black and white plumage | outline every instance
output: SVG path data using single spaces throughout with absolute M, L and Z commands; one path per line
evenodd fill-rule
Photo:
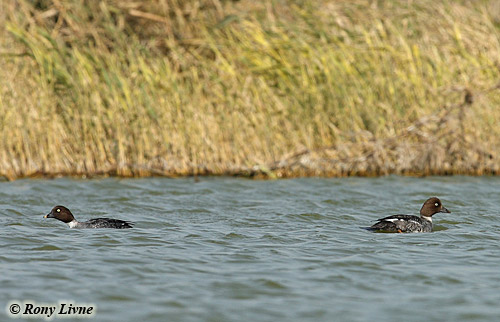
M 436 197 L 431 197 L 423 205 L 420 211 L 420 217 L 412 215 L 395 215 L 382 218 L 376 223 L 369 228 L 369 230 L 383 232 L 396 232 L 400 233 L 421 232 L 431 232 L 433 228 L 432 220 L 432 216 L 437 213 L 450 213 L 449 210 L 442 206 L 441 201 Z
M 85 222 L 79 222 L 75 219 L 73 215 L 69 209 L 63 206 L 55 206 L 50 213 L 44 216 L 44 218 L 54 218 L 59 220 L 67 224 L 71 228 L 110 228 L 119 229 L 132 228 L 133 224 L 130 222 L 116 219 L 104 218 L 97 218 L 91 219 Z

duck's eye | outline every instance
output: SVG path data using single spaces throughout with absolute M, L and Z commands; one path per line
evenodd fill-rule
M 55 210 L 58 212 L 60 212 L 62 210 L 59 208 Z M 437 205 L 437 204 L 436 203 L 436 205 Z
M 436 202 L 435 205 L 437 208 L 439 205 L 439 203 Z

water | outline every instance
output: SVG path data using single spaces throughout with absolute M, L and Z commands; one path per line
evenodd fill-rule
M 37 303 L 70 303 L 95 305 L 97 321 L 402 321 L 440 320 L 457 321 L 498 321 L 500 317 L 500 215 L 500 177 L 450 177 L 412 178 L 390 176 L 381 178 L 307 179 L 266 181 L 226 178 L 177 179 L 151 178 L 146 179 L 58 180 L 24 180 L 0 183 L 0 320 L 8 321 L 7 306 L 13 301 L 29 301 Z M 418 213 L 422 203 L 430 196 L 438 196 L 452 214 L 437 214 L 434 218 L 436 232 L 424 234 L 375 234 L 359 228 L 373 223 L 376 218 L 397 213 Z M 67 205 L 79 220 L 102 216 L 134 221 L 137 227 L 127 230 L 72 230 L 58 220 L 41 218 L 56 204 Z

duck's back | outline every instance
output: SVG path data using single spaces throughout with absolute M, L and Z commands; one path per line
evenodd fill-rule
M 80 222 L 74 227 L 77 228 L 111 228 L 118 229 L 133 228 L 132 223 L 125 221 L 116 219 L 104 218 L 95 218 L 84 222 Z
M 412 215 L 394 215 L 378 219 L 378 222 L 371 226 L 370 229 L 371 230 L 390 232 L 428 232 L 432 230 L 432 223 L 419 217 Z

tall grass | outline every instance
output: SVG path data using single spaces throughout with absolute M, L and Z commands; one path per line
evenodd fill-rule
M 9 179 L 43 175 L 118 175 L 122 176 L 224 174 L 260 176 L 417 174 L 469 174 L 500 173 L 500 6 L 497 1 L 313 1 L 290 0 L 262 1 L 242 0 L 237 2 L 217 0 L 96 1 L 6 0 L 0 4 L 0 175 Z

